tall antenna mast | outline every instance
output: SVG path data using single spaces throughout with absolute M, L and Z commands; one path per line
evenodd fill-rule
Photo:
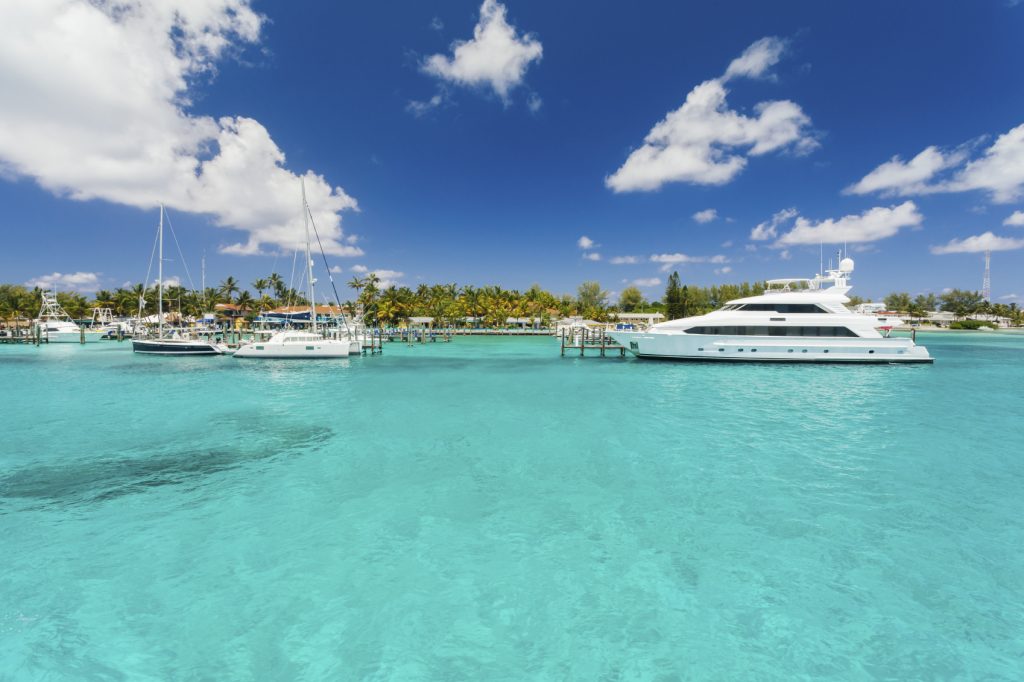
M 162 274 L 163 264 L 163 234 L 164 208 L 161 202 L 160 207 L 159 238 L 158 273 L 158 338 L 163 338 L 163 328 L 164 318 L 162 305 L 163 285 L 163 278 Z
M 302 203 L 305 233 L 305 253 L 307 268 L 307 277 L 312 330 L 313 335 L 317 333 L 316 314 L 315 308 L 313 270 L 313 262 L 311 257 L 309 225 L 309 216 L 304 185 L 304 180 L 300 177 L 300 183 L 302 195 Z
M 982 288 L 982 297 L 987 302 L 991 302 L 991 291 L 990 268 L 990 259 L 991 251 L 986 249 L 985 256 L 985 265 Z

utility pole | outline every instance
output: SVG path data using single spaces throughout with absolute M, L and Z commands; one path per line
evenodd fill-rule
M 990 261 L 991 251 L 986 249 L 985 256 L 985 265 L 982 288 L 982 293 L 983 299 L 987 302 L 991 302 L 991 290 L 990 267 Z

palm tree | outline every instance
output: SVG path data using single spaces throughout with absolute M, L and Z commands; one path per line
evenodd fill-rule
M 220 292 L 226 296 L 228 304 L 229 303 L 233 302 L 233 295 L 241 290 L 236 279 L 229 275 L 220 285 Z
M 257 291 L 258 297 L 263 298 L 263 292 L 271 286 L 267 278 L 257 278 L 252 284 L 253 288 Z
M 240 312 L 248 312 L 252 308 L 254 301 L 252 295 L 247 290 L 243 290 L 238 296 L 235 302 Z
M 282 278 L 278 273 L 274 272 L 267 278 L 269 286 L 273 289 L 276 298 L 280 300 L 285 298 L 285 286 Z
M 367 284 L 366 280 L 362 279 L 357 276 L 353 276 L 347 284 L 348 287 L 356 291 L 356 298 L 358 299 L 360 294 L 362 290 Z
M 263 295 L 258 301 L 258 308 L 263 311 L 269 310 L 275 307 L 275 301 L 269 295 Z

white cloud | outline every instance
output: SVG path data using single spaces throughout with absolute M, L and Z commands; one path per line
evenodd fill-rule
M 717 209 L 709 208 L 695 213 L 692 217 L 697 223 L 705 224 L 713 221 L 718 218 Z
M 329 272 L 333 274 L 339 274 L 343 272 L 343 270 L 340 266 L 336 265 L 329 267 Z
M 25 286 L 29 288 L 37 287 L 44 290 L 68 290 L 84 292 L 91 292 L 99 289 L 99 273 L 85 272 L 65 273 L 55 272 L 48 275 L 39 276 L 26 282 Z
M 594 252 L 587 252 L 583 254 L 583 258 L 590 261 L 600 261 L 601 257 L 600 253 Z
M 732 240 L 728 240 L 724 242 L 721 245 L 722 248 L 729 248 L 733 246 L 733 242 Z
M 1019 227 L 1024 226 L 1024 211 L 1016 211 L 1003 221 L 1003 225 L 1008 226 L 1017 226 Z
M 970 236 L 963 239 L 954 239 L 944 245 L 930 247 L 931 253 L 938 255 L 957 253 L 974 253 L 988 251 L 1004 251 L 1024 248 L 1024 239 L 1016 239 L 996 236 L 991 231 L 978 235 Z
M 379 279 L 377 286 L 381 289 L 386 289 L 392 286 L 398 286 L 405 273 L 398 271 L 386 269 L 376 269 L 372 271 Z
M 724 255 L 718 255 L 710 257 L 702 256 L 691 256 L 681 253 L 664 253 L 651 255 L 649 261 L 662 264 L 660 269 L 663 273 L 671 270 L 673 266 L 682 264 L 705 263 L 723 264 L 729 261 Z
M 445 103 L 445 94 L 442 90 L 426 101 L 419 101 L 413 100 L 408 102 L 405 109 L 417 117 L 422 116 Z
M 632 280 L 631 284 L 638 287 L 650 287 L 659 286 L 662 282 L 661 278 L 654 277 L 649 278 L 640 278 Z
M 851 243 L 875 241 L 893 236 L 903 227 L 918 227 L 924 219 L 913 202 L 908 201 L 895 207 L 874 207 L 858 215 L 848 215 L 838 219 L 829 219 L 814 223 L 803 217 L 798 217 L 792 229 L 779 237 L 774 246 L 785 246 L 809 244 L 851 242 Z
M 1015 293 L 1011 293 L 999 297 L 999 300 L 1009 300 L 1011 301 L 1018 300 L 1022 297 Z
M 983 156 L 968 163 L 947 185 L 948 191 L 984 190 L 990 193 L 993 201 L 997 203 L 1007 203 L 1015 201 L 1024 194 L 1024 123 L 1002 135 L 984 152 Z
M 756 41 L 745 50 L 742 55 L 731 62 L 722 80 L 727 81 L 738 77 L 759 78 L 764 76 L 773 65 L 777 64 L 786 47 L 786 42 L 776 37 L 765 37 Z
M 616 256 L 609 259 L 609 263 L 614 265 L 633 264 L 637 264 L 641 262 L 641 258 L 636 256 Z
M 180 277 L 176 276 L 166 276 L 163 280 L 163 287 L 178 287 L 182 286 Z M 158 278 L 154 278 L 150 286 L 157 287 L 160 281 Z
M 509 92 L 521 83 L 530 64 L 541 59 L 543 50 L 540 41 L 530 34 L 518 36 L 515 28 L 506 21 L 506 7 L 495 0 L 484 0 L 480 10 L 480 20 L 474 28 L 473 39 L 453 43 L 451 57 L 441 54 L 435 54 L 425 59 L 421 66 L 423 72 L 449 82 L 465 86 L 476 87 L 488 86 L 503 100 L 507 100 Z
M 764 241 L 776 238 L 778 227 L 797 216 L 799 212 L 794 208 L 788 208 L 775 213 L 772 218 L 759 224 L 752 229 L 749 238 L 755 241 Z
M 947 155 L 934 146 L 929 146 L 908 162 L 903 162 L 900 157 L 896 156 L 876 168 L 855 184 L 843 190 L 847 194 L 863 194 L 879 192 L 885 195 L 900 195 L 905 196 L 926 193 L 930 191 L 927 184 L 938 172 L 962 162 L 966 158 L 962 153 L 958 152 Z
M 857 183 L 846 189 L 847 193 L 862 194 L 878 191 L 883 194 L 907 196 L 924 194 L 975 191 L 987 191 L 994 203 L 1010 203 L 1024 196 L 1024 123 L 999 136 L 979 157 L 969 161 L 969 144 L 951 152 L 945 154 L 932 145 L 905 164 L 899 157 L 895 157 L 872 171 Z M 957 169 L 943 177 L 943 171 Z
M 527 107 L 531 113 L 537 113 L 541 109 L 543 105 L 543 101 L 541 97 L 536 93 L 531 93 L 527 100 Z
M 595 243 L 592 239 L 584 235 L 577 240 L 577 244 L 580 249 L 586 250 L 598 247 L 600 245 Z
M 142 208 L 154 208 L 159 202 L 179 211 L 210 214 L 215 225 L 247 233 L 244 242 L 224 247 L 225 253 L 260 254 L 263 244 L 291 248 L 302 239 L 298 175 L 285 168 L 285 157 L 260 122 L 241 116 L 215 118 L 190 114 L 190 85 L 198 76 L 211 77 L 219 60 L 238 46 L 258 43 L 263 19 L 249 7 L 249 0 L 211 0 L 207 2 L 145 2 L 141 0 L 36 0 L 26 3 L 4 3 L 0 16 L 4 36 L 0 43 L 0 90 L 5 94 L 0 113 L 0 164 L 9 176 L 34 178 L 45 190 L 77 200 L 99 199 Z M 358 208 L 354 199 L 313 172 L 305 172 L 306 190 L 325 249 L 336 255 L 352 255 L 359 250 L 342 246 L 341 211 Z
M 754 107 L 755 116 L 747 116 L 727 107 L 725 81 L 739 76 L 761 76 L 779 57 L 769 46 L 782 42 L 771 38 L 756 42 L 730 66 L 725 77 L 706 81 L 693 88 L 682 106 L 668 114 L 651 129 L 640 148 L 633 151 L 622 166 L 604 181 L 613 192 L 653 191 L 672 181 L 705 185 L 721 185 L 729 182 L 746 166 L 748 156 L 759 156 L 773 151 L 789 149 L 803 154 L 814 149 L 818 144 L 809 131 L 810 121 L 799 105 L 787 100 L 761 102 Z
M 369 272 L 369 270 L 365 265 L 357 264 L 350 267 L 350 270 L 354 273 L 359 274 L 363 274 Z
M 791 258 L 791 254 L 789 250 L 785 249 L 780 252 L 779 256 L 781 260 L 790 260 Z
M 430 26 L 431 30 L 439 31 L 443 30 L 444 26 L 443 22 L 440 18 L 435 16 L 431 21 Z
M 714 272 L 717 276 L 718 275 L 728 274 L 732 272 L 731 266 L 723 266 L 725 267 L 715 269 Z

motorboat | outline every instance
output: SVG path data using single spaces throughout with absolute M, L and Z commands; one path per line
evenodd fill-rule
M 707 314 L 676 319 L 655 325 L 645 331 L 610 330 L 608 334 L 634 356 L 644 358 L 720 361 L 770 361 L 816 363 L 932 363 L 933 359 L 924 346 L 916 345 L 916 338 L 892 337 L 875 316 L 856 313 L 846 307 L 854 261 L 843 257 L 836 269 L 830 269 L 812 279 L 769 280 L 764 294 L 729 301 L 721 308 Z
M 66 312 L 59 304 L 55 292 L 45 292 L 41 292 L 42 302 L 40 313 L 34 323 L 39 338 L 50 343 L 82 343 L 99 341 L 103 335 L 103 331 L 85 329 L 79 326 Z

